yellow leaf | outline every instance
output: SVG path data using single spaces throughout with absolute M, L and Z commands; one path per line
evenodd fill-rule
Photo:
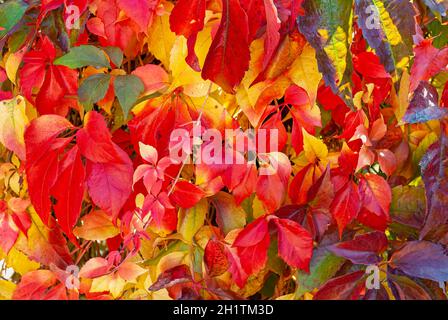
M 323 141 L 309 134 L 306 130 L 302 128 L 304 148 L 305 157 L 308 159 L 309 163 L 314 163 L 318 160 L 325 160 L 328 155 L 328 150 L 327 146 L 323 142 Z
M 263 202 L 255 195 L 253 200 L 252 207 L 252 214 L 255 220 L 256 219 L 260 217 L 266 213 L 266 211 L 264 208 Z
M 36 262 L 31 260 L 24 254 L 13 247 L 8 254 L 8 255 L 6 259 L 6 265 L 11 268 L 16 272 L 22 275 L 23 275 L 31 271 L 36 270 L 40 267 L 40 264 Z
M 206 95 L 210 86 L 210 80 L 205 81 L 201 76 L 201 73 L 194 70 L 186 63 L 185 59 L 188 53 L 187 40 L 183 37 L 177 37 L 170 53 L 170 62 L 169 67 L 173 79 L 169 91 L 173 90 L 178 87 L 183 86 L 184 88 L 184 93 L 192 97 L 202 97 Z M 212 41 L 211 36 L 211 26 L 207 25 L 202 31 L 198 33 L 197 40 L 195 46 L 195 52 L 198 58 L 199 64 L 201 67 L 203 65 Z
M 75 228 L 73 232 L 75 236 L 88 240 L 105 240 L 111 238 L 115 236 L 120 232 L 118 227 L 113 224 L 111 217 L 101 210 L 97 210 L 90 213 L 82 218 L 82 226 Z
M 288 295 L 283 295 L 275 299 L 278 300 L 293 300 L 294 298 L 294 294 L 286 294 Z
M 6 60 L 5 65 L 6 74 L 7 74 L 9 80 L 14 84 L 16 84 L 17 72 L 20 65 L 22 61 L 23 56 L 25 52 L 24 48 L 22 50 L 9 54 Z
M 410 74 L 405 70 L 402 75 L 398 95 L 395 91 L 395 88 L 392 88 L 391 96 L 392 98 L 392 107 L 395 115 L 400 125 L 402 125 L 402 119 L 406 112 L 408 108 L 409 102 Z
M 310 105 L 314 105 L 316 100 L 318 87 L 321 80 L 322 76 L 318 69 L 317 61 L 315 55 L 315 50 L 308 43 L 303 49 L 301 54 L 294 62 L 289 70 L 288 74 L 291 80 L 297 85 L 302 88 L 307 92 L 310 99 Z
M 112 273 L 93 279 L 91 287 L 89 292 L 100 292 L 109 291 L 114 298 L 118 298 L 121 294 L 126 284 L 126 281 L 115 273 Z
M 161 61 L 166 68 L 168 68 L 170 64 L 170 55 L 176 36 L 170 29 L 169 18 L 169 14 L 163 14 L 165 15 L 155 17 L 154 21 L 149 30 L 147 41 L 150 52 L 159 60 Z
M 0 280 L 0 300 L 10 300 L 12 297 L 12 295 L 16 287 L 16 284 L 12 283 L 12 282 L 1 279 Z
M 25 151 L 24 134 L 25 128 L 29 121 L 26 115 L 26 107 L 25 98 L 18 96 L 12 99 L 1 101 L 0 104 L 0 142 L 15 153 L 21 160 L 25 160 Z
M 190 243 L 197 232 L 203 225 L 208 209 L 208 201 L 205 199 L 201 199 L 194 207 L 187 209 L 180 209 L 179 212 L 177 231 L 181 234 L 186 241 Z
M 236 97 L 238 104 L 254 127 L 258 126 L 259 117 L 262 115 L 258 115 L 254 108 L 261 93 L 269 86 L 272 81 L 263 81 L 252 85 L 252 83 L 257 77 L 262 70 L 262 66 L 264 54 L 264 43 L 263 39 L 257 39 L 252 42 L 250 46 L 250 51 L 251 55 L 249 68 L 244 77 L 236 92 Z
M 179 265 L 184 264 L 189 264 L 187 263 L 188 257 L 188 251 L 176 251 L 166 255 L 161 258 L 157 266 L 154 271 L 156 272 L 152 274 L 155 277 L 167 270 Z

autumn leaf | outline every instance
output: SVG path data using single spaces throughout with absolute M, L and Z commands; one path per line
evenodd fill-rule
M 85 127 L 77 132 L 77 141 L 82 155 L 87 158 L 86 171 L 86 183 L 92 200 L 101 208 L 113 216 L 117 216 L 121 208 L 124 204 L 131 191 L 132 179 L 132 165 L 128 155 L 115 144 L 112 140 L 109 132 L 101 115 L 95 112 L 89 112 L 85 118 Z
M 249 61 L 250 57 L 248 39 L 248 24 L 247 17 L 240 4 L 239 0 L 223 0 L 223 12 L 219 28 L 214 38 L 210 49 L 204 64 L 202 75 L 203 79 L 209 79 L 220 85 L 226 92 L 233 92 L 235 86 L 239 84 L 243 77 L 249 65 Z M 232 64 L 228 65 L 225 61 L 236 57 Z
M 238 255 L 241 260 L 241 266 L 247 274 L 255 273 L 261 270 L 265 265 L 267 261 L 267 251 L 270 241 L 268 230 L 268 224 L 265 217 L 261 217 L 256 220 L 244 228 L 238 235 L 233 244 L 238 250 Z
M 181 180 L 176 182 L 172 190 L 170 197 L 171 201 L 176 204 L 183 208 L 190 208 L 196 205 L 205 195 L 204 191 L 195 185 L 187 181 Z
M 378 263 L 382 259 L 377 255 L 387 250 L 387 238 L 382 232 L 372 232 L 366 234 L 358 235 L 352 240 L 338 243 L 329 247 L 328 250 L 338 256 L 343 257 L 357 264 L 365 264 L 369 265 Z
M 0 1 L 0 299 L 69 300 L 255 300 L 377 300 L 446 300 L 448 227 L 447 202 L 447 168 L 448 102 L 446 1 L 438 0 L 51 0 L 36 1 Z
M 78 237 L 88 240 L 104 240 L 116 236 L 119 232 L 118 227 L 114 225 L 110 217 L 104 211 L 98 210 L 90 213 L 82 218 L 82 225 L 74 228 L 73 233 Z
M 359 193 L 358 188 L 353 181 L 347 181 L 336 193 L 330 208 L 332 214 L 337 223 L 340 237 L 342 233 L 346 226 L 356 218 L 361 208 L 361 202 Z
M 445 266 L 448 262 L 448 258 L 444 249 L 440 244 L 433 243 L 426 241 L 410 241 L 396 252 L 395 252 L 391 258 L 391 264 L 392 266 L 401 270 L 411 276 L 429 279 L 439 282 L 447 281 L 448 277 Z
M 25 54 L 23 58 L 24 66 L 19 73 L 21 81 L 20 82 L 21 89 L 25 97 L 30 101 L 35 102 L 36 107 L 41 114 L 56 114 L 64 116 L 67 114 L 69 107 L 77 109 L 76 100 L 67 96 L 75 96 L 77 91 L 77 85 L 78 73 L 65 66 L 53 65 L 56 54 L 55 48 L 49 37 L 44 37 L 40 42 L 40 49 L 31 51 Z M 37 95 L 33 99 L 33 89 L 38 89 Z M 49 64 L 48 68 L 45 67 Z
M 23 97 L 19 96 L 10 100 L 0 101 L 0 142 L 9 149 L 13 151 L 20 159 L 25 160 L 25 145 L 24 136 L 25 128 L 29 121 L 26 112 L 26 103 Z
M 313 242 L 310 233 L 297 223 L 291 220 L 283 219 L 275 219 L 274 221 L 277 227 L 278 233 L 278 248 L 280 257 L 287 263 L 293 267 L 301 269 L 308 272 L 309 270 L 309 264 L 312 256 Z

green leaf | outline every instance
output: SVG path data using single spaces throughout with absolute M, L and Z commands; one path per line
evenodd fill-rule
M 91 110 L 94 103 L 99 101 L 104 98 L 108 90 L 111 77 L 109 74 L 99 73 L 101 74 L 95 74 L 90 76 L 83 81 L 78 90 L 79 101 L 83 104 L 87 111 Z
M 56 59 L 54 62 L 55 65 L 63 65 L 73 69 L 78 68 L 89 66 L 93 66 L 97 68 L 105 67 L 110 69 L 110 64 L 105 53 L 97 47 L 90 45 L 82 45 L 80 46 L 71 48 L 69 52 L 65 55 Z
M 120 48 L 112 46 L 106 46 L 108 47 L 103 47 L 103 49 L 107 54 L 115 66 L 120 67 L 122 63 L 123 59 L 123 53 Z
M 201 199 L 194 207 L 187 209 L 180 209 L 179 211 L 177 231 L 180 233 L 187 242 L 191 242 L 194 236 L 200 228 L 204 225 L 204 221 L 208 210 L 208 203 L 206 199 Z
M 433 38 L 434 38 L 433 43 L 434 47 L 440 49 L 444 47 L 448 44 L 448 26 L 447 24 L 443 24 L 438 20 L 433 20 L 432 22 L 427 25 L 428 30 Z
M 20 0 L 10 0 L 5 3 L 0 5 L 0 38 L 4 37 L 22 18 L 24 14 L 28 7 L 27 4 Z
M 299 270 L 296 275 L 298 283 L 297 289 L 295 293 L 295 297 L 299 298 L 307 292 L 310 292 L 319 287 L 323 284 L 328 280 L 332 278 L 341 267 L 346 260 L 331 253 L 327 250 L 322 247 L 314 251 L 312 259 L 310 263 L 310 271 L 309 273 Z
M 119 101 L 122 108 L 124 114 L 127 119 L 129 112 L 135 104 L 139 96 L 144 90 L 144 85 L 142 81 L 137 76 L 133 75 L 121 75 L 116 77 L 114 84 L 115 93 Z

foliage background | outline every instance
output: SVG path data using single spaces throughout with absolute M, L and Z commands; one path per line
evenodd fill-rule
M 447 0 L 81 0 L 9 0 L 0 5 L 0 200 L 0 299 L 10 299 L 446 299 L 448 227 L 447 153 L 448 59 L 446 14 Z M 169 136 L 177 128 L 225 131 L 230 128 L 279 130 L 279 149 L 258 153 L 257 164 L 221 165 L 173 165 L 168 161 Z M 379 266 L 380 289 L 368 289 L 367 266 Z M 272 176 L 259 175 L 260 166 L 273 171 Z M 275 171 L 271 161 L 277 158 L 279 167 Z M 81 16 L 73 18 L 77 8 Z

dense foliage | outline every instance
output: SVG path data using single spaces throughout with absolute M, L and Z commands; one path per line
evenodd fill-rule
M 448 246 L 448 33 L 446 0 L 7 0 L 0 4 L 0 299 L 447 299 Z M 214 140 L 195 133 L 213 132 L 222 136 L 230 129 L 250 130 L 258 139 L 262 132 L 278 142 L 276 148 L 255 145 L 255 154 L 230 152 L 230 162 L 195 162 L 195 151 L 210 148 Z M 228 135 L 218 146 L 222 154 L 236 146 L 238 134 Z M 173 162 L 171 150 L 183 151 L 191 161 Z M 186 133 L 179 142 L 172 137 L 177 131 Z M 244 144 L 253 141 L 242 133 Z

